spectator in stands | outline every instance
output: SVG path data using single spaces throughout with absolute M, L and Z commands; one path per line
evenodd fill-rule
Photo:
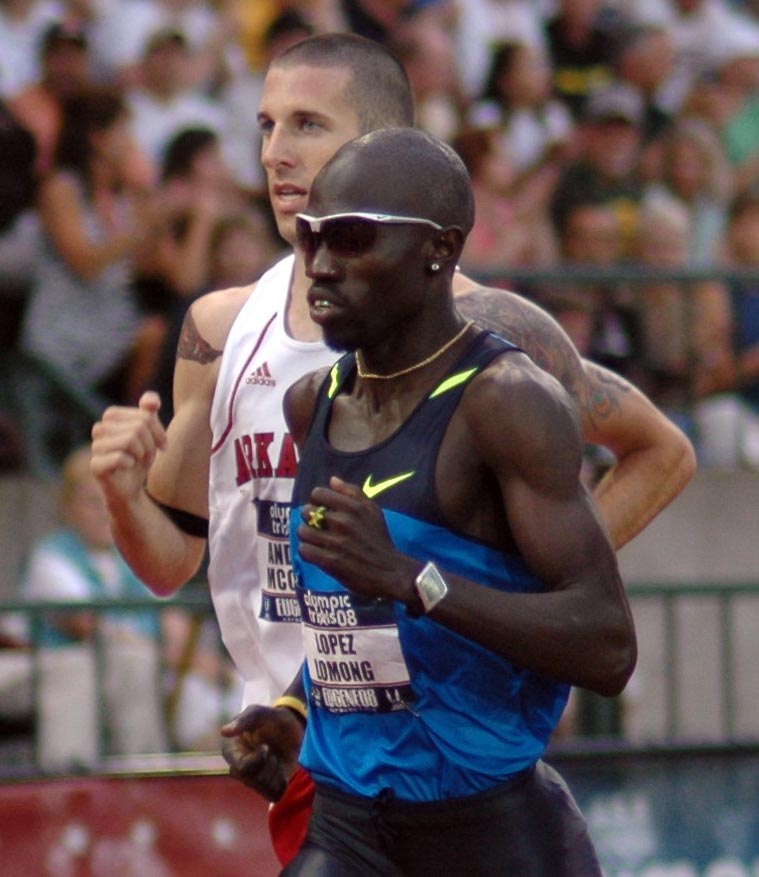
M 40 672 L 37 715 L 38 756 L 43 767 L 54 769 L 93 764 L 104 754 L 140 754 L 165 751 L 170 744 L 184 748 L 216 747 L 219 724 L 238 710 L 241 695 L 240 680 L 221 650 L 216 623 L 205 612 L 193 618 L 184 609 L 163 605 L 159 608 L 121 608 L 99 612 L 70 610 L 41 614 L 39 625 L 28 630 L 25 640 L 40 647 Z M 136 578 L 113 545 L 100 487 L 89 471 L 89 446 L 76 449 L 64 461 L 59 489 L 60 527 L 35 542 L 24 565 L 20 595 L 30 601 L 59 602 L 153 600 L 151 592 Z M 15 673 L 17 709 L 31 687 L 31 665 L 27 663 L 26 679 Z M 15 626 L 16 639 L 24 634 Z
M 485 0 L 486 19 L 489 28 L 491 45 L 511 40 L 545 50 L 546 46 L 544 29 L 547 18 L 555 12 L 553 0 Z M 459 7 L 467 1 L 460 0 Z
M 445 0 L 342 0 L 341 5 L 347 30 L 387 45 L 391 43 L 404 23 L 418 14 L 436 16 L 438 8 L 445 5 Z
M 173 363 L 181 325 L 188 307 L 196 297 L 212 288 L 220 288 L 215 276 L 216 266 L 217 230 L 221 224 L 233 220 L 259 220 L 256 206 L 236 184 L 222 155 L 218 136 L 208 128 L 188 128 L 177 135 L 168 145 L 161 172 L 161 180 L 149 199 L 150 224 L 153 232 L 136 259 L 135 291 L 142 313 L 154 323 L 158 320 L 161 328 L 160 355 L 154 363 L 154 373 L 145 376 L 145 384 L 153 387 L 159 383 L 167 401 L 172 398 Z M 259 259 L 262 250 L 271 255 L 276 252 L 273 234 L 264 222 L 260 222 L 261 237 L 252 249 L 246 262 L 254 271 L 240 284 L 250 282 L 263 259 Z
M 611 84 L 615 80 L 614 65 L 614 55 L 615 51 L 614 30 L 604 15 L 604 0 L 559 0 L 557 14 L 549 22 L 546 29 L 549 53 L 554 65 L 553 91 L 567 106 L 578 121 L 582 118 L 585 105 L 590 94 Z
M 448 28 L 454 45 L 455 61 L 458 79 L 467 102 L 475 98 L 481 93 L 487 73 L 491 48 L 498 37 L 494 24 L 493 5 L 489 0 L 453 0 L 449 5 L 451 12 Z M 541 37 L 540 29 L 535 23 L 535 29 Z M 508 37 L 514 39 L 513 33 Z
M 40 77 L 39 48 L 45 32 L 52 24 L 60 19 L 64 11 L 61 4 L 52 0 L 5 0 L 0 6 L 0 96 L 8 99 Z
M 733 370 L 717 389 L 723 394 L 698 408 L 696 414 L 699 429 L 702 459 L 705 464 L 727 466 L 748 465 L 759 468 L 759 281 L 736 279 L 729 283 L 732 334 L 734 345 Z M 727 257 L 729 266 L 740 270 L 759 271 L 759 191 L 750 190 L 737 195 L 730 206 L 727 237 L 728 241 Z
M 140 252 L 136 284 L 141 305 L 147 312 L 170 316 L 185 301 L 208 289 L 211 257 L 211 242 L 214 229 L 220 218 L 241 215 L 247 207 L 248 200 L 233 180 L 222 154 L 218 135 L 209 128 L 195 127 L 184 129 L 169 141 L 162 164 L 159 183 L 150 199 L 153 233 Z
M 618 215 L 612 204 L 602 201 L 589 201 L 580 203 L 571 210 L 564 225 L 560 230 L 561 260 L 564 264 L 582 267 L 595 267 L 607 269 L 619 265 L 623 258 L 622 237 Z
M 113 2 L 102 4 L 92 30 L 93 49 L 99 72 L 107 80 L 123 88 L 133 88 L 140 84 L 145 52 L 155 34 L 168 31 L 179 32 L 184 40 L 187 52 L 185 67 L 186 85 L 204 92 L 212 90 L 219 78 L 224 76 L 226 65 L 234 61 L 229 57 L 237 46 L 232 17 L 226 14 L 223 4 L 214 4 L 199 0 L 129 0 L 129 2 Z
M 67 102 L 53 170 L 40 185 L 38 207 L 44 237 L 20 340 L 24 348 L 55 366 L 61 379 L 70 381 L 83 390 L 102 393 L 105 397 L 124 402 L 143 385 L 144 375 L 152 371 L 160 340 L 159 327 L 141 318 L 130 288 L 130 273 L 136 251 L 151 232 L 140 211 L 142 194 L 125 186 L 126 170 L 132 151 L 126 107 L 120 95 L 109 89 L 96 89 Z
M 152 34 L 145 48 L 140 67 L 140 84 L 127 89 L 126 95 L 131 114 L 131 130 L 139 146 L 153 163 L 156 170 L 162 165 L 169 142 L 180 132 L 189 127 L 207 127 L 223 138 L 225 131 L 225 118 L 221 105 L 194 87 L 191 76 L 191 56 L 187 40 L 182 31 L 175 29 L 163 29 Z
M 267 69 L 268 35 L 278 18 L 283 16 L 294 15 L 303 20 L 313 33 L 335 32 L 348 31 L 348 27 L 343 14 L 340 0 L 288 0 L 284 3 L 279 0 L 259 0 L 255 3 L 242 3 L 233 7 L 237 34 L 242 47 L 247 68 L 260 75 Z
M 522 178 L 522 185 L 531 189 L 531 197 L 545 207 L 549 203 L 559 176 L 561 164 L 571 152 L 574 125 L 570 113 L 562 102 L 551 96 L 551 61 L 542 50 L 520 43 L 505 43 L 495 47 L 489 73 L 481 99 L 474 104 L 469 113 L 469 120 L 474 124 L 496 125 L 500 128 L 502 147 Z
M 675 51 L 673 70 L 665 87 L 667 105 L 672 112 L 681 113 L 694 89 L 698 89 L 704 76 L 709 74 L 735 43 L 742 43 L 751 27 L 745 18 L 738 15 L 732 5 L 721 0 L 671 0 L 663 6 L 662 12 L 651 16 L 645 12 L 646 3 L 626 3 L 626 14 L 637 21 L 663 23 L 671 35 Z
M 282 254 L 282 244 L 263 208 L 254 206 L 243 213 L 221 218 L 216 224 L 212 234 L 210 264 L 210 288 L 221 289 L 247 285 L 262 275 Z
M 36 173 L 40 179 L 52 170 L 63 117 L 64 105 L 67 101 L 97 86 L 97 78 L 94 74 L 88 32 L 79 21 L 70 22 L 55 22 L 45 33 L 40 51 L 42 76 L 11 99 L 10 107 L 20 121 L 34 135 L 37 148 Z M 135 143 L 125 171 L 131 185 L 150 186 L 153 181 L 151 164 Z
M 31 633 L 40 649 L 37 725 L 38 759 L 44 768 L 55 769 L 94 764 L 98 757 L 100 735 L 107 730 L 112 752 L 127 754 L 164 751 L 167 743 L 162 702 L 158 640 L 159 621 L 156 612 L 146 609 L 109 611 L 98 620 L 91 612 L 74 611 L 43 614 L 37 633 Z M 89 470 L 89 447 L 75 450 L 63 465 L 60 495 L 61 528 L 40 540 L 32 549 L 22 578 L 21 593 L 26 599 L 56 602 L 148 598 L 151 593 L 136 579 L 113 545 L 101 490 Z M 103 710 L 100 714 L 96 650 L 100 650 L 103 658 L 102 678 Z M 106 728 L 101 728 L 101 718 L 107 721 Z
M 608 281 L 591 281 L 563 282 L 542 291 L 540 298 L 545 306 L 562 324 L 583 356 L 623 375 L 634 382 L 638 380 L 639 338 L 634 295 L 627 285 Z M 613 204 L 602 201 L 577 202 L 567 213 L 559 234 L 560 260 L 567 268 L 581 271 L 590 269 L 613 270 L 623 262 L 622 236 L 618 214 Z
M 667 103 L 666 85 L 674 67 L 675 51 L 671 35 L 664 25 L 640 25 L 621 29 L 617 40 L 616 71 L 619 80 L 637 88 L 643 99 L 642 139 L 645 150 L 651 152 L 672 121 L 676 109 Z
M 733 181 L 731 169 L 718 135 L 703 119 L 685 117 L 677 121 L 661 141 L 660 172 L 658 180 L 647 186 L 644 198 L 657 197 L 664 191 L 679 198 L 688 208 L 691 229 L 689 262 L 694 265 L 712 265 L 722 257 L 728 204 L 731 196 Z
M 41 77 L 13 97 L 9 104 L 16 116 L 34 135 L 37 146 L 37 173 L 41 176 L 49 172 L 52 166 L 63 113 L 62 104 L 68 99 L 93 86 L 95 82 L 90 59 L 87 34 L 80 26 L 56 22 L 45 32 L 41 49 Z
M 552 201 L 552 217 L 557 228 L 564 227 L 567 213 L 577 204 L 591 201 L 612 203 L 617 211 L 621 229 L 624 255 L 626 255 L 635 232 L 637 211 L 643 188 L 637 172 L 642 137 L 643 101 L 639 92 L 629 84 L 617 83 L 593 93 L 588 99 L 579 144 L 578 157 L 566 166 L 558 183 Z
M 461 116 L 465 101 L 461 84 L 459 80 L 454 45 L 451 33 L 439 20 L 426 21 L 424 16 L 415 16 L 399 27 L 396 35 L 389 43 L 389 47 L 405 68 L 414 95 L 416 110 L 416 124 L 422 129 L 447 142 L 451 142 L 460 125 Z
M 475 200 L 475 222 L 461 256 L 461 264 L 467 272 L 487 278 L 488 285 L 509 287 L 508 270 L 519 267 L 551 264 L 555 255 L 555 244 L 548 214 L 526 192 L 519 189 L 516 169 L 502 149 L 498 129 L 473 128 L 461 130 L 454 140 L 453 146 L 462 158 L 470 174 Z
M 547 50 L 544 24 L 552 3 L 542 0 L 450 0 L 445 7 L 447 15 L 443 18 L 451 34 L 455 47 L 455 61 L 461 86 L 467 101 L 475 100 L 482 93 L 490 64 L 492 48 L 496 45 L 507 42 L 513 42 L 533 47 L 543 52 Z
M 736 191 L 752 188 L 759 182 L 759 30 L 739 44 L 735 42 L 725 50 L 714 70 L 717 86 L 715 97 L 718 115 L 717 121 L 728 158 L 733 168 Z
M 729 300 L 724 285 L 715 281 L 699 281 L 688 284 L 676 278 L 647 281 L 639 287 L 638 297 L 643 348 L 642 353 L 647 382 L 643 386 L 660 407 L 692 437 L 694 444 L 698 445 L 692 410 L 693 404 L 719 390 L 732 372 L 731 332 Z M 687 266 L 690 252 L 690 218 L 685 204 L 670 195 L 662 194 L 649 200 L 642 206 L 636 241 L 636 257 L 645 267 L 675 272 Z

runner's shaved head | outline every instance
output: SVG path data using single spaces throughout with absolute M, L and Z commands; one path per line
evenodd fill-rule
M 409 128 L 395 128 L 376 131 L 355 139 L 342 146 L 317 176 L 312 190 L 313 202 L 309 209 L 319 211 L 318 206 L 323 199 L 329 200 L 329 212 L 340 210 L 361 210 L 415 216 L 432 220 L 444 227 L 458 226 L 466 237 L 471 229 L 474 219 L 474 203 L 469 175 L 461 159 L 451 147 L 421 130 Z

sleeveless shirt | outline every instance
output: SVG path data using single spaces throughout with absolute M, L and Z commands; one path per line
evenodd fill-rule
M 298 556 L 297 524 L 312 489 L 334 475 L 361 486 L 381 507 L 393 542 L 400 551 L 419 560 L 436 562 L 443 571 L 459 574 L 486 587 L 511 592 L 538 592 L 545 588 L 528 570 L 522 557 L 454 531 L 446 524 L 436 494 L 436 463 L 446 429 L 470 381 L 495 358 L 518 348 L 492 333 L 482 332 L 455 366 L 391 436 L 375 446 L 359 452 L 340 452 L 329 445 L 327 429 L 332 401 L 355 372 L 355 356 L 341 358 L 320 391 L 314 421 L 303 451 L 293 499 L 293 556 L 302 611 L 306 665 L 304 676 L 311 714 L 300 760 L 316 780 L 370 798 L 389 788 L 402 800 L 431 801 L 483 792 L 538 761 L 566 703 L 569 687 L 517 666 L 427 617 L 413 618 L 402 603 L 354 595 L 333 578 Z
M 335 361 L 336 355 L 320 342 L 302 343 L 289 337 L 285 328 L 286 309 L 293 264 L 292 255 L 280 261 L 262 276 L 232 325 L 224 350 L 211 411 L 212 445 L 209 488 L 209 584 L 223 640 L 245 682 L 244 705 L 271 702 L 290 684 L 303 658 L 299 608 L 293 586 L 289 539 L 289 510 L 296 466 L 296 452 L 282 415 L 283 395 L 290 385 L 305 374 Z

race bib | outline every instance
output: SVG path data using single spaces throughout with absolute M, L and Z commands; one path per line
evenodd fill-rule
M 292 566 L 289 536 L 290 526 L 290 503 L 257 499 L 255 502 L 257 510 L 257 529 L 256 548 L 258 559 L 258 567 L 262 572 L 262 592 L 259 616 L 271 622 L 297 623 L 301 620 L 300 609 L 295 589 L 295 576 Z
M 299 590 L 306 660 L 312 685 L 312 701 L 315 707 L 334 713 L 371 712 L 388 712 L 407 708 L 413 697 L 408 668 L 403 655 L 392 602 L 365 598 L 342 591 L 320 592 Z

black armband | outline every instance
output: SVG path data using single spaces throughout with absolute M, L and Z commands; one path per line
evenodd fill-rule
M 188 535 L 199 538 L 208 539 L 209 529 L 209 524 L 208 520 L 202 517 L 167 505 L 157 500 L 146 491 L 148 496 L 166 515 L 180 530 Z

